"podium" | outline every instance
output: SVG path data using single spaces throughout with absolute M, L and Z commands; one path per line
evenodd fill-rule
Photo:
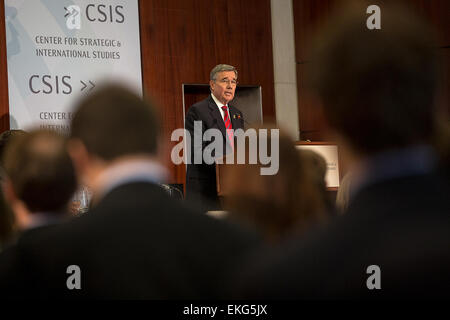
M 227 164 L 226 161 L 226 157 L 219 158 L 222 160 L 222 163 L 218 163 L 217 159 L 215 164 L 216 174 L 216 188 L 219 198 L 228 195 L 226 183 L 224 183 L 224 173 L 226 169 Z M 232 156 L 234 155 L 229 155 Z
M 311 150 L 319 154 L 325 159 L 327 166 L 327 172 L 325 178 L 328 191 L 338 191 L 341 175 L 339 168 L 340 159 L 339 158 L 338 148 L 336 144 L 329 142 L 296 142 L 295 147 L 299 149 Z M 221 197 L 229 195 L 226 184 L 224 181 L 224 172 L 227 166 L 226 157 L 219 158 L 222 163 L 216 162 L 216 187 L 218 196 Z M 234 157 L 234 153 L 227 156 L 230 157 Z

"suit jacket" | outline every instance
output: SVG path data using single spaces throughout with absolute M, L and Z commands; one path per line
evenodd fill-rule
M 168 197 L 159 186 L 149 183 L 130 183 L 116 188 L 109 193 L 87 214 L 67 223 L 56 226 L 41 228 L 23 235 L 17 244 L 0 255 L 0 294 L 8 297 L 51 298 L 174 299 L 219 298 L 224 296 L 222 280 L 240 261 L 244 253 L 256 243 L 256 238 L 230 225 L 183 206 L 181 202 Z M 68 290 L 66 285 L 69 275 L 66 269 L 71 265 L 79 266 L 81 273 L 81 290 Z
M 186 183 L 186 195 L 187 199 L 193 199 L 201 203 L 204 210 L 217 209 L 218 205 L 215 165 L 207 164 L 203 162 L 195 165 L 193 159 L 195 150 L 193 145 L 194 129 L 194 121 L 202 121 L 202 136 L 207 129 L 214 128 L 221 130 L 223 141 L 223 150 L 225 151 L 227 147 L 227 136 L 224 122 L 218 107 L 210 95 L 209 97 L 191 106 L 186 114 L 185 123 L 185 127 L 189 132 L 192 138 L 191 149 L 191 164 L 187 164 Z M 229 105 L 229 114 L 231 121 L 233 130 L 244 128 L 244 121 L 242 113 L 235 107 Z M 203 142 L 201 148 L 196 151 L 201 153 L 210 142 Z
M 262 253 L 248 269 L 247 284 L 244 289 L 240 288 L 238 293 L 253 298 L 297 299 L 302 298 L 414 298 L 418 297 L 449 296 L 450 278 L 450 191 L 448 178 L 440 173 L 436 172 L 432 174 L 418 175 L 394 179 L 368 186 L 358 192 L 350 205 L 347 213 L 330 226 L 303 238 L 292 241 L 289 245 L 270 255 L 266 252 Z M 380 268 L 381 290 L 368 290 L 367 281 L 373 284 L 374 278 L 368 278 L 376 273 L 366 268 L 374 264 Z

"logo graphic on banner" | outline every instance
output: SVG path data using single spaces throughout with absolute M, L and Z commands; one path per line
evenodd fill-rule
M 81 11 L 79 6 L 72 5 L 67 8 L 65 6 L 64 8 L 66 12 L 65 16 L 67 19 L 66 24 L 68 29 L 70 30 L 77 29 L 81 29 Z
M 10 128 L 27 130 L 33 127 L 61 131 L 66 133 L 70 130 L 69 125 L 73 115 L 73 108 L 81 97 L 95 91 L 104 82 L 119 82 L 142 96 L 141 60 L 140 45 L 138 0 L 102 0 L 101 3 L 83 0 L 40 0 L 28 1 L 4 0 L 6 29 Z

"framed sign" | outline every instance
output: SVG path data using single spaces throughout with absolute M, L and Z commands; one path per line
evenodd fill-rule
M 28 129 L 33 126 L 67 132 L 72 115 L 72 109 L 76 101 L 93 90 L 104 82 L 118 82 L 125 85 L 142 96 L 142 84 L 138 0 L 104 0 L 98 1 L 76 0 L 5 0 L 5 21 L 6 31 L 10 125 L 11 129 Z
M 311 150 L 317 153 L 322 156 L 325 160 L 327 165 L 327 170 L 325 180 L 326 180 L 327 188 L 330 190 L 337 190 L 339 186 L 340 181 L 339 168 L 339 163 L 338 148 L 335 144 L 327 142 L 302 142 L 296 142 L 296 148 L 302 149 Z

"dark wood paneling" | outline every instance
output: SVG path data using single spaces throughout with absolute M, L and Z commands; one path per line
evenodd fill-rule
M 426 20 L 433 26 L 438 36 L 438 46 L 441 47 L 450 46 L 450 1 L 446 0 L 404 0 L 403 2 L 409 7 Z
M 309 94 L 305 85 L 304 77 L 307 64 L 315 58 L 310 56 L 310 50 L 313 39 L 316 33 L 326 24 L 327 20 L 337 8 L 337 0 L 318 0 L 314 1 L 306 0 L 293 0 L 294 31 L 297 68 L 298 107 L 299 127 L 301 140 L 320 141 L 326 140 L 323 130 L 323 119 L 318 111 L 319 107 Z
M 310 46 L 314 36 L 319 29 L 323 27 L 327 20 L 334 10 L 336 5 L 336 0 L 317 0 L 313 1 L 309 0 L 293 0 L 294 31 L 295 38 L 296 59 L 297 63 L 304 63 L 310 60 L 309 53 Z
M 299 127 L 302 140 L 321 140 L 326 139 L 323 134 L 323 129 L 324 125 L 321 116 L 317 113 L 319 109 L 317 105 L 308 95 L 303 80 L 305 66 L 312 61 L 314 61 L 314 57 L 310 56 L 310 48 L 311 42 L 314 36 L 327 21 L 330 16 L 347 1 L 341 0 L 293 0 L 293 7 L 297 72 L 298 100 Z M 449 50 L 450 43 L 450 0 L 399 0 L 404 4 L 426 20 L 434 27 L 438 35 L 438 42 L 436 46 L 442 49 L 437 50 Z M 449 68 L 448 63 L 444 70 L 444 74 L 440 80 L 440 87 L 442 90 L 440 94 L 440 103 L 447 103 L 447 109 L 450 110 L 449 104 L 450 94 Z M 373 1 L 368 1 L 368 4 L 379 4 L 382 10 L 383 2 L 387 3 L 392 1 L 375 0 Z M 448 54 L 442 54 L 444 60 L 448 60 Z
M 5 20 L 4 9 L 4 1 L 0 1 L 0 133 L 4 131 L 9 129 L 9 112 L 8 91 L 7 68 L 6 40 Z
M 303 63 L 310 60 L 309 51 L 311 43 L 315 33 L 326 23 L 331 14 L 342 7 L 348 1 L 342 0 L 293 0 L 293 9 L 296 51 L 296 62 Z M 438 47 L 450 46 L 450 0 L 397 0 L 426 20 L 433 26 L 438 35 Z M 375 0 L 366 2 L 369 4 L 375 4 L 379 5 L 382 11 L 383 3 L 391 3 L 395 0 Z
M 324 122 L 317 103 L 309 93 L 306 87 L 304 79 L 306 64 L 297 64 L 297 78 L 298 96 L 299 110 L 303 111 L 299 117 L 300 136 L 301 140 L 320 141 L 327 140 L 323 135 L 323 128 Z
M 184 110 L 185 114 L 186 114 L 190 107 L 197 102 L 198 102 L 207 98 L 210 94 L 210 92 L 209 85 L 203 84 L 194 84 L 190 85 L 186 85 L 184 88 Z
M 239 84 L 261 85 L 264 117 L 275 117 L 274 102 L 273 69 L 270 0 L 216 0 L 212 1 L 208 0 L 140 0 L 140 7 L 142 60 L 144 81 L 144 88 L 156 101 L 160 107 L 164 133 L 169 137 L 172 130 L 183 127 L 182 83 L 208 83 L 210 69 L 218 63 L 225 63 L 233 65 L 239 70 Z M 185 166 L 176 166 L 171 163 L 168 152 L 166 162 L 174 175 L 172 183 L 185 183 Z M 167 141 L 169 148 L 175 144 Z

